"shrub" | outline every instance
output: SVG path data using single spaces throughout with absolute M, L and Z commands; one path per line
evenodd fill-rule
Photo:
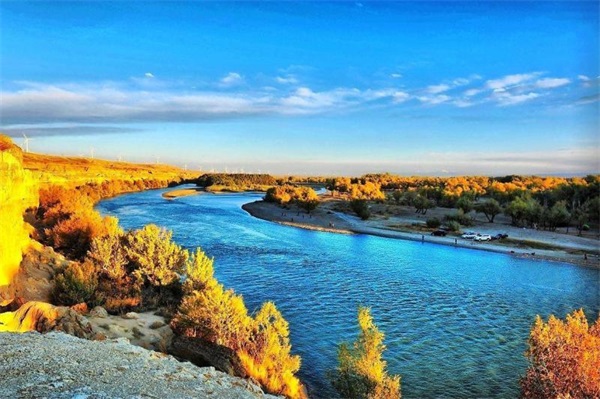
M 458 222 L 454 221 L 448 221 L 447 223 L 446 221 L 446 226 L 447 230 L 454 232 L 456 232 L 460 231 L 461 226 L 460 225 Z
M 82 260 L 90 248 L 90 244 L 94 238 L 106 235 L 113 227 L 116 223 L 116 219 L 109 217 L 102 218 L 97 212 L 92 210 L 88 212 L 74 213 L 67 218 L 60 221 L 50 229 L 46 229 L 45 234 L 50 244 L 57 250 L 63 253 L 70 258 Z
M 374 323 L 369 309 L 360 307 L 358 313 L 359 334 L 357 340 L 350 346 L 344 343 L 339 346 L 338 355 L 339 364 L 332 376 L 333 385 L 341 397 L 351 399 L 383 399 L 400 398 L 400 376 L 388 376 L 386 369 L 386 363 L 382 358 L 382 354 L 385 349 L 384 341 L 384 334 L 380 332 Z
M 366 201 L 367 200 L 359 199 L 354 199 L 349 202 L 351 208 L 361 219 L 365 220 L 369 219 L 370 215 L 370 213 L 368 205 Z
M 300 365 L 300 357 L 291 355 L 291 346 L 289 340 L 288 324 L 272 303 L 265 303 L 254 318 L 249 315 L 242 298 L 231 290 L 226 290 L 213 276 L 213 262 L 199 249 L 186 264 L 187 278 L 184 284 L 184 297 L 171 324 L 178 333 L 191 337 L 197 337 L 219 345 L 225 346 L 236 352 L 247 373 L 270 392 L 286 395 L 291 398 L 303 398 L 304 394 L 299 380 L 295 375 Z
M 155 225 L 150 224 L 139 230 L 128 233 L 125 237 L 125 251 L 132 266 L 141 282 L 148 283 L 153 286 L 166 286 L 178 281 L 179 275 L 183 272 L 189 256 L 188 252 L 172 241 L 172 232 L 162 229 Z
M 428 228 L 438 228 L 441 224 L 440 220 L 439 219 L 434 217 L 435 218 L 431 218 L 427 219 L 426 224 Z
M 249 339 L 239 355 L 242 363 L 247 370 L 252 370 L 252 375 L 270 392 L 284 395 L 291 398 L 298 398 L 303 396 L 301 383 L 295 375 L 300 367 L 301 361 L 299 356 L 291 354 L 291 348 L 288 324 L 272 302 L 265 302 L 251 322 Z
M 118 230 L 110 233 L 102 237 L 98 237 L 92 240 L 87 256 L 88 260 L 96 265 L 100 272 L 105 274 L 109 279 L 118 281 L 124 278 L 127 272 L 126 267 L 128 263 L 125 250 L 122 244 L 123 236 L 122 232 Z
M 465 214 L 460 208 L 459 210 L 452 214 L 446 215 L 444 217 L 444 221 L 447 223 L 454 221 L 463 226 L 472 226 L 474 222 L 473 221 L 473 220 L 470 216 Z
M 90 262 L 79 263 L 71 263 L 63 270 L 56 275 L 54 280 L 55 284 L 53 294 L 53 300 L 55 304 L 70 306 L 81 303 L 86 303 L 90 306 L 94 306 L 102 299 L 97 297 L 96 292 L 98 285 L 98 275 L 97 270 L 94 264 Z
M 521 393 L 523 398 L 600 398 L 600 316 L 593 326 L 589 327 L 583 310 L 578 310 L 567 316 L 566 322 L 551 316 L 546 324 L 538 315 L 532 328 L 529 339 L 529 349 L 525 352 L 530 364 L 526 374 L 521 380 Z

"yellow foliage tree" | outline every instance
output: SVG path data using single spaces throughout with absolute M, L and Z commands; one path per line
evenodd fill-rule
M 291 354 L 291 344 L 289 338 L 289 325 L 278 310 L 273 302 L 265 302 L 253 319 L 250 334 L 249 341 L 239 354 L 242 363 L 247 370 L 251 370 L 250 374 L 271 392 L 284 395 L 291 398 L 299 398 L 304 397 L 302 386 L 295 374 L 300 368 L 301 361 L 299 356 Z
M 339 364 L 333 376 L 333 385 L 342 397 L 352 399 L 383 399 L 400 398 L 400 376 L 388 376 L 386 369 L 386 362 L 381 358 L 385 349 L 384 340 L 384 333 L 380 332 L 374 323 L 369 308 L 359 307 L 358 314 L 359 334 L 357 339 L 351 347 L 345 343 L 340 345 L 338 353 Z
M 186 280 L 183 287 L 184 296 L 172 325 L 177 332 L 186 336 L 200 338 L 232 349 L 238 356 L 247 373 L 269 391 L 297 399 L 306 397 L 299 379 L 295 375 L 300 366 L 300 358 L 291 354 L 288 324 L 272 302 L 266 302 L 254 318 L 249 315 L 242 297 L 230 290 L 226 290 L 214 277 L 213 261 L 198 249 L 195 254 L 186 262 Z
M 551 315 L 546 324 L 538 315 L 531 331 L 529 341 L 529 348 L 525 353 L 529 361 L 530 365 L 525 376 L 521 381 L 521 394 L 523 398 L 600 398 L 600 316 L 594 325 L 590 327 L 583 311 L 580 309 L 567 316 L 565 322 Z

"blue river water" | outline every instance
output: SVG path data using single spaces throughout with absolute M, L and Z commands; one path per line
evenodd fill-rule
M 401 374 L 402 392 L 404 398 L 509 398 L 518 396 L 518 381 L 526 368 L 525 352 L 528 333 L 536 315 L 546 318 L 551 314 L 563 317 L 574 309 L 583 308 L 591 320 L 600 313 L 600 271 L 565 264 L 517 258 L 506 255 L 439 245 L 361 235 L 347 235 L 310 231 L 276 224 L 254 218 L 241 209 L 242 204 L 260 199 L 262 194 L 206 194 L 169 200 L 161 197 L 162 189 L 124 195 L 103 201 L 97 207 L 102 213 L 119 217 L 122 228 L 133 229 L 151 223 L 173 230 L 175 241 L 187 248 L 200 247 L 215 260 L 215 273 L 219 281 L 243 295 L 248 309 L 256 310 L 263 301 L 273 300 L 290 324 L 293 351 L 302 357 L 301 378 L 307 385 L 312 397 L 328 398 L 336 396 L 327 379 L 327 372 L 336 366 L 338 343 L 355 339 L 357 332 L 357 306 L 370 306 L 376 323 L 385 333 L 387 349 L 384 355 L 390 373 Z

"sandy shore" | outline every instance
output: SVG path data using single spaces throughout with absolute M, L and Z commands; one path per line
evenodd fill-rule
M 527 248 L 521 240 L 524 233 L 519 229 L 506 226 L 492 226 L 508 232 L 512 240 L 499 243 L 493 242 L 478 242 L 463 239 L 456 235 L 449 235 L 445 237 L 431 236 L 429 232 L 412 230 L 408 224 L 401 227 L 389 227 L 394 224 L 388 220 L 373 218 L 373 220 L 363 221 L 356 217 L 340 212 L 334 211 L 331 203 L 324 203 L 309 215 L 293 206 L 288 209 L 284 209 L 275 204 L 262 201 L 256 201 L 242 206 L 242 208 L 254 217 L 290 226 L 313 230 L 347 234 L 366 234 L 383 237 L 416 241 L 508 254 L 519 257 L 571 263 L 587 267 L 600 268 L 599 245 L 598 240 L 588 239 L 576 239 L 572 236 L 558 237 L 534 230 L 527 230 L 527 240 L 552 249 Z M 468 229 L 487 233 L 491 227 L 483 226 L 483 228 L 475 227 Z
M 181 197 L 199 194 L 202 190 L 198 188 L 188 188 L 186 189 L 179 189 L 166 192 L 162 194 L 163 197 L 169 199 L 173 199 Z

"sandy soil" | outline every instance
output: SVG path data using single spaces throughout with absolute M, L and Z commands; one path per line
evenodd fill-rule
M 502 232 L 509 235 L 509 240 L 485 242 L 477 242 L 460 238 L 460 234 L 437 237 L 431 235 L 431 230 L 424 227 L 426 219 L 433 216 L 443 216 L 444 209 L 442 208 L 423 216 L 414 214 L 414 208 L 404 207 L 395 207 L 396 212 L 375 213 L 371 219 L 364 221 L 355 216 L 340 211 L 341 205 L 339 201 L 325 197 L 321 205 L 310 215 L 294 206 L 284 209 L 275 204 L 258 201 L 244 205 L 243 209 L 255 217 L 291 226 L 307 229 L 349 234 L 355 233 L 433 243 L 510 254 L 515 256 L 565 262 L 596 268 L 600 268 L 600 241 L 594 238 L 530 229 L 523 229 L 508 225 L 502 217 L 493 224 L 477 220 L 474 226 L 465 228 L 465 231 L 474 231 L 478 233 L 495 235 Z M 452 211 L 446 208 L 447 213 Z
M 170 343 L 173 333 L 163 317 L 154 314 L 150 312 L 140 313 L 130 312 L 123 316 L 107 315 L 102 316 L 86 315 L 87 320 L 92 324 L 94 330 L 102 334 L 110 339 L 127 338 L 134 345 L 157 351 L 165 352 Z
M 162 195 L 164 198 L 171 199 L 187 196 L 199 194 L 202 190 L 198 188 L 188 188 L 186 189 L 181 189 L 173 190 L 163 193 Z

